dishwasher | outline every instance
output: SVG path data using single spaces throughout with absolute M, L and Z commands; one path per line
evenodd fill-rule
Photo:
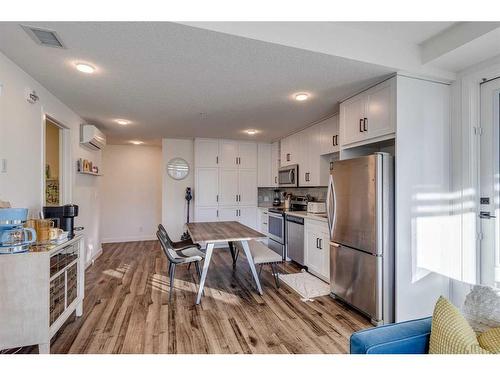
M 299 264 L 303 266 L 305 261 L 304 242 L 304 218 L 290 215 L 286 215 L 286 237 L 287 257 Z

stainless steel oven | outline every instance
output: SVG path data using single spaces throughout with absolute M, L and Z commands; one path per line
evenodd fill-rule
M 273 212 L 273 209 L 269 209 L 268 214 L 268 247 L 280 255 L 281 255 L 284 260 L 286 259 L 285 234 L 285 217 L 283 212 L 278 210 Z
M 288 166 L 284 167 L 280 167 L 278 175 L 279 175 L 279 186 L 282 187 L 298 187 L 298 165 L 296 164 Z

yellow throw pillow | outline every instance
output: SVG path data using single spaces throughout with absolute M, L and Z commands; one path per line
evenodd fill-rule
M 487 350 L 491 353 L 500 354 L 500 327 L 496 328 L 493 328 L 483 333 L 478 337 L 478 341 L 480 345 L 483 349 Z
M 429 354 L 488 354 L 489 352 L 481 348 L 476 335 L 469 324 L 456 307 L 443 297 L 440 297 L 435 306 L 432 319 Z

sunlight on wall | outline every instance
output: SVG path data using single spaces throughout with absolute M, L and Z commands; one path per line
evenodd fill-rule
M 471 282 L 471 276 L 476 276 L 476 261 L 470 261 L 470 256 L 464 248 L 461 233 L 464 218 L 470 215 L 474 216 L 474 198 L 475 192 L 472 188 L 464 191 L 447 193 L 431 192 L 425 193 L 419 192 L 414 194 L 412 212 L 412 282 L 416 282 L 426 276 L 432 271 L 457 280 Z M 469 261 L 463 261 L 466 257 Z

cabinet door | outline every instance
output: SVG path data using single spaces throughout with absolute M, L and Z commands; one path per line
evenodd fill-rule
M 291 164 L 289 160 L 288 159 L 290 142 L 289 141 L 289 137 L 287 137 L 280 140 L 280 166 L 282 167 Z
M 280 165 L 280 142 L 276 142 L 271 145 L 271 171 L 272 185 L 270 186 L 277 187 L 278 185 L 278 173 Z
M 254 207 L 248 207 L 240 206 L 239 209 L 239 214 L 238 221 L 242 224 L 247 226 L 255 230 L 258 230 L 257 225 L 257 207 L 253 206 Z
M 395 79 L 390 79 L 368 90 L 366 94 L 367 99 L 366 110 L 366 124 L 365 126 L 367 138 L 373 138 L 390 134 L 395 132 Z
M 238 146 L 239 168 L 250 169 L 257 169 L 257 144 L 252 142 L 239 142 Z
M 339 151 L 339 136 L 338 138 L 339 130 L 339 118 L 338 114 L 337 114 L 321 123 L 321 155 L 330 154 Z
M 321 249 L 322 253 L 322 261 L 321 274 L 325 279 L 329 280 L 330 276 L 330 239 L 329 235 L 327 231 L 321 231 L 319 234 L 319 245 Z
M 259 231 L 267 236 L 268 232 L 268 211 L 266 210 L 259 210 L 259 222 L 260 228 L 257 230 Z
M 197 138 L 194 143 L 195 147 L 195 167 L 218 167 L 219 142 L 217 139 L 205 139 Z
M 309 154 L 311 146 L 312 140 L 312 128 L 308 128 L 304 130 L 293 136 L 301 141 L 296 143 L 294 155 L 294 163 L 298 164 L 299 166 L 298 170 L 299 178 L 298 182 L 300 187 L 305 186 L 310 186 L 310 177 L 309 158 Z
M 239 193 L 239 205 L 249 205 L 257 206 L 258 195 L 257 190 L 257 176 L 256 169 L 239 169 L 238 187 Z
M 305 233 L 306 251 L 306 257 L 305 261 L 306 265 L 310 271 L 317 274 L 321 272 L 322 253 L 320 251 L 318 247 L 318 236 L 317 231 L 315 231 L 313 227 L 306 225 Z
M 219 210 L 219 221 L 238 221 L 239 218 L 238 213 L 238 209 L 240 209 L 236 206 L 230 206 L 226 207 L 220 207 Z
M 326 169 L 325 165 L 322 161 L 320 152 L 321 148 L 322 134 L 321 129 L 322 127 L 320 123 L 308 129 L 309 134 L 307 140 L 308 140 L 305 151 L 304 160 L 306 160 L 308 170 L 307 181 L 307 186 L 318 186 L 322 185 L 321 177 L 322 169 Z
M 366 98 L 366 94 L 360 94 L 340 104 L 340 125 L 342 140 L 342 144 L 350 144 L 364 139 L 365 135 L 363 128 L 363 120 L 365 116 Z
M 219 141 L 219 163 L 220 167 L 225 168 L 231 168 L 237 166 L 238 149 L 238 142 L 231 140 L 223 140 L 225 139 Z
M 196 168 L 195 182 L 194 200 L 195 206 L 217 206 L 218 204 L 217 198 L 219 189 L 219 168 Z
M 272 169 L 273 168 L 272 161 L 272 148 L 271 144 L 259 143 L 258 146 L 258 164 L 257 168 L 258 180 L 258 187 L 270 187 L 274 186 L 273 182 Z
M 194 222 L 214 222 L 219 220 L 218 217 L 218 208 L 216 207 L 196 207 L 194 211 L 195 215 L 194 216 Z
M 231 169 L 225 168 L 220 168 L 219 173 L 219 205 L 237 205 L 239 201 L 238 180 L 238 168 L 232 168 Z

